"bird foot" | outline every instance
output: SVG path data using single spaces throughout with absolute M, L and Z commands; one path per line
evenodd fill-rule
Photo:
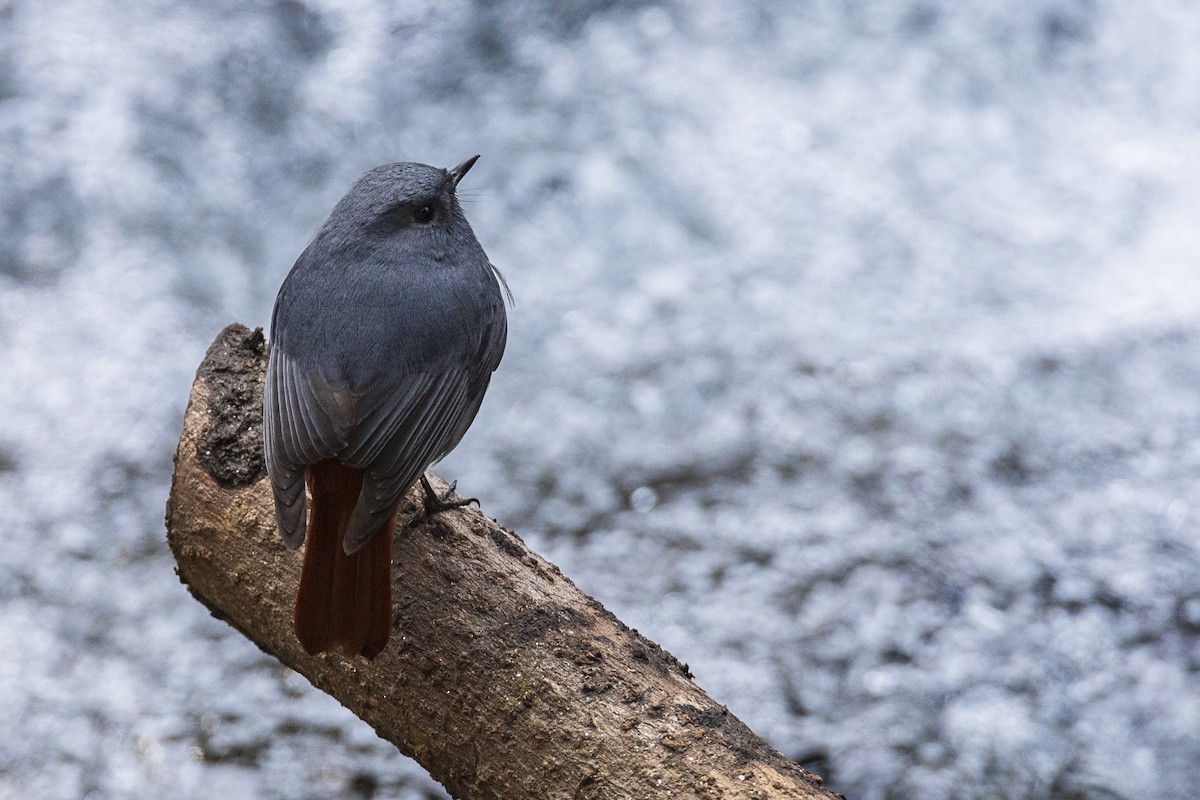
M 423 508 L 409 520 L 405 527 L 411 527 L 419 521 L 430 516 L 450 510 L 467 506 L 472 503 L 479 504 L 478 498 L 450 499 L 455 493 L 457 481 L 452 482 L 446 492 L 439 495 L 433 488 L 426 477 L 422 475 L 420 480 L 424 495 Z

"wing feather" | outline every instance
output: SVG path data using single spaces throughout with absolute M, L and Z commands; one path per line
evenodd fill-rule
M 426 390 L 416 395 L 408 407 L 394 410 L 391 419 L 395 421 L 385 446 L 379 448 L 379 454 L 366 469 L 363 489 L 347 530 L 345 544 L 347 551 L 352 552 L 365 543 L 384 518 L 391 514 L 405 493 L 419 478 L 429 464 L 453 445 L 447 441 L 466 404 L 467 375 L 461 371 L 448 371 L 425 377 Z
M 271 347 L 264 391 L 264 447 L 266 463 L 276 501 L 276 514 L 284 540 L 289 546 L 298 547 L 305 538 L 306 502 L 304 492 L 304 474 L 307 466 L 332 457 L 341 449 L 348 420 L 329 415 L 328 409 L 338 405 L 329 403 L 335 389 L 315 384 L 280 347 Z

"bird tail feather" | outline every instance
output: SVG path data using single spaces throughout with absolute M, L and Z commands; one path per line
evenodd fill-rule
M 363 471 L 349 468 L 334 460 L 325 460 L 309 467 L 306 475 L 312 497 L 303 565 L 295 609 L 295 630 L 301 645 L 310 654 L 336 650 L 348 656 L 359 655 L 372 659 L 382 651 L 390 636 L 392 624 L 391 593 L 391 550 L 395 517 L 390 517 L 362 548 L 350 556 L 344 552 L 342 541 L 362 485 Z

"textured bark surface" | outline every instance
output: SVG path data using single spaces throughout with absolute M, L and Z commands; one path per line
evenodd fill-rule
M 292 611 L 302 554 L 285 548 L 277 532 L 261 454 L 261 390 L 266 357 L 262 333 L 234 324 L 220 333 L 199 369 L 186 414 L 167 511 L 168 538 L 183 582 L 209 610 L 338 700 L 423 766 L 457 798 L 832 798 L 816 778 L 771 748 L 693 682 L 685 664 L 619 621 L 512 533 L 471 507 L 441 514 L 398 533 L 393 548 L 394 636 L 375 661 L 304 653 L 292 631 Z M 399 513 L 404 521 L 417 509 L 418 493 L 411 491 Z

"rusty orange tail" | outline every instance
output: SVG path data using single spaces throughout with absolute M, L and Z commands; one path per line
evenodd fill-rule
M 295 628 L 298 639 L 308 654 L 337 650 L 348 656 L 357 655 L 373 658 L 383 650 L 391 633 L 391 548 L 394 526 L 393 517 L 356 553 L 348 556 L 343 550 L 342 539 L 361 488 L 363 472 L 346 467 L 335 460 L 327 460 L 308 467 L 307 477 L 311 498 L 303 566 L 295 607 Z

